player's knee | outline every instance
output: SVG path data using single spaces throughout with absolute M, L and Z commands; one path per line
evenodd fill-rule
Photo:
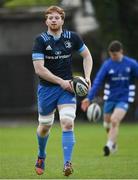
M 48 115 L 43 115 L 39 114 L 38 120 L 40 125 L 52 126 L 51 125 L 53 124 L 54 120 L 54 113 L 52 113 Z
M 49 134 L 51 126 L 49 125 L 39 125 L 37 129 L 37 133 L 42 136 L 45 136 Z
M 113 128 L 119 126 L 119 119 L 116 117 L 111 117 L 111 121 L 112 125 Z
M 50 129 L 54 121 L 54 113 L 52 113 L 52 114 L 44 116 L 45 115 L 40 115 L 39 113 L 39 119 L 38 117 L 39 123 L 39 125 L 37 130 L 38 134 L 42 135 L 40 136 L 44 136 L 48 134 L 49 134 Z
M 69 119 L 65 118 L 67 119 L 61 119 L 61 126 L 64 131 L 73 130 L 74 126 L 74 122 Z
M 66 108 L 62 108 L 59 112 L 61 125 L 62 127 L 62 129 L 66 130 L 70 130 L 74 128 L 73 125 L 74 127 L 74 120 L 76 116 L 75 113 L 75 107 L 64 107 Z
M 103 123 L 103 127 L 106 129 L 110 129 L 112 125 L 112 123 L 110 122 L 104 121 Z

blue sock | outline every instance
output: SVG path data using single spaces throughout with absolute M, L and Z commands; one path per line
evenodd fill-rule
M 62 133 L 62 144 L 64 156 L 64 165 L 67 161 L 71 161 L 72 154 L 74 143 L 75 145 L 75 141 L 74 132 L 72 131 L 65 131 L 63 132 Z
M 49 135 L 44 137 L 41 137 L 41 136 L 37 134 L 38 143 L 39 147 L 38 157 L 43 158 L 47 157 L 46 156 L 46 152 L 45 151 L 47 142 Z

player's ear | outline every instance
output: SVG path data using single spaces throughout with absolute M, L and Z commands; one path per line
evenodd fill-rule
M 48 27 L 47 19 L 45 19 L 45 23 Z
M 62 26 L 64 23 L 64 19 L 62 19 Z
M 122 49 L 120 51 L 123 55 L 123 49 Z

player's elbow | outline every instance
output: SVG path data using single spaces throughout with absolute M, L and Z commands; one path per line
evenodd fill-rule
M 40 75 L 42 74 L 44 70 L 44 66 L 43 61 L 35 61 L 33 63 L 35 72 L 38 76 L 42 76 Z
M 40 73 L 40 69 L 39 68 L 35 68 L 35 72 L 39 77 Z
M 43 72 L 43 68 L 39 67 L 35 67 L 35 72 L 38 76 L 42 76 Z

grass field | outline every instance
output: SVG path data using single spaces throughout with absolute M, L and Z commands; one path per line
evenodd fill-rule
M 75 135 L 76 133 L 76 143 L 73 155 L 73 160 L 74 174 L 67 179 L 70 179 L 111 179 L 138 179 L 138 124 L 121 124 L 119 137 L 118 142 L 119 149 L 117 153 L 112 155 L 109 157 L 104 157 L 103 154 L 102 149 L 106 139 L 106 135 L 104 130 L 101 124 L 84 123 L 80 123 L 76 122 Z M 47 150 L 47 165 L 45 173 L 41 176 L 36 176 L 34 169 L 34 164 L 36 160 L 37 145 L 36 136 L 36 125 L 27 125 L 16 127 L 4 127 L 0 128 L 0 178 L 7 179 L 65 179 L 67 178 L 62 175 L 63 163 L 61 144 L 61 132 L 59 124 L 55 124 L 52 128 Z
M 38 6 L 46 6 L 55 5 L 59 3 L 59 1 L 57 0 L 7 0 L 4 5 L 4 7 L 12 8 L 19 7 L 23 7 Z

